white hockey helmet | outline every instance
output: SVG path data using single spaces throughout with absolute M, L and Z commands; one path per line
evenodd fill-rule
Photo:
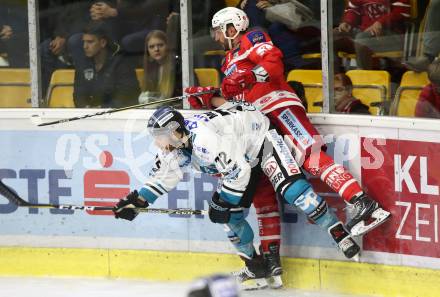
M 227 7 L 220 10 L 213 16 L 212 21 L 212 28 L 215 32 L 215 30 L 221 30 L 224 37 L 229 41 L 229 45 L 231 48 L 231 42 L 234 38 L 238 36 L 239 33 L 247 30 L 249 26 L 249 18 L 243 10 L 233 7 Z M 228 24 L 233 25 L 237 32 L 234 36 L 228 37 L 226 33 Z

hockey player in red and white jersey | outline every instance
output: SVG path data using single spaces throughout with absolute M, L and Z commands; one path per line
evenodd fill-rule
M 285 139 L 294 151 L 296 159 L 309 174 L 317 176 L 337 193 L 350 205 L 354 207 L 355 215 L 346 225 L 353 235 L 360 236 L 382 223 L 389 217 L 390 213 L 382 209 L 378 203 L 366 195 L 359 184 L 354 178 L 342 165 L 338 164 L 323 150 L 325 146 L 321 136 L 308 119 L 301 101 L 285 81 L 281 51 L 272 44 L 268 35 L 260 30 L 248 30 L 249 22 L 247 15 L 241 10 L 233 7 L 228 7 L 221 10 L 214 15 L 212 22 L 212 32 L 213 38 L 228 50 L 222 69 L 226 77 L 222 83 L 222 97 L 236 101 L 245 101 L 251 103 L 267 116 L 280 134 L 284 135 Z M 205 106 L 209 108 L 220 106 L 226 102 L 223 98 L 214 97 L 211 93 L 200 97 L 190 97 L 189 102 L 195 108 L 200 108 Z M 193 87 L 186 89 L 186 93 L 196 93 L 202 89 Z M 373 221 L 366 226 L 367 221 Z

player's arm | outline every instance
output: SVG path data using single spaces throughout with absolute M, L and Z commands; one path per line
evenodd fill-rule
M 272 43 L 267 35 L 260 31 L 255 31 L 250 33 L 243 38 L 241 46 L 245 49 L 247 49 L 248 54 L 247 59 L 256 65 L 252 69 L 239 70 L 234 72 L 223 80 L 222 85 L 222 92 L 224 97 L 228 98 L 236 96 L 244 92 L 244 90 L 252 88 L 254 84 L 258 83 L 275 82 L 284 80 L 284 65 L 282 60 L 283 56 L 282 52 L 276 47 Z M 250 40 L 261 40 L 261 42 L 254 42 Z
M 279 49 L 270 42 L 265 42 L 254 45 L 249 55 L 249 59 L 257 65 L 251 70 L 255 77 L 256 82 L 265 82 L 283 80 L 284 78 L 284 65 L 282 59 L 283 55 L 280 49 Z
M 113 210 L 116 218 L 120 218 L 132 221 L 139 213 L 133 208 L 146 208 L 151 204 L 155 202 L 157 198 L 167 193 L 177 186 L 177 185 L 182 178 L 183 174 L 179 165 L 177 158 L 171 158 L 171 156 L 165 157 L 161 157 L 157 155 L 153 166 L 150 171 L 148 179 L 139 191 L 136 190 L 127 195 L 126 198 L 120 200 L 115 206 Z

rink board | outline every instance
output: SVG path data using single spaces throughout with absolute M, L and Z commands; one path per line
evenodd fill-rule
M 391 290 L 393 281 L 400 283 L 406 279 L 405 274 L 428 278 L 440 268 L 439 228 L 438 217 L 439 213 L 440 147 L 439 126 L 436 121 L 358 116 L 314 115 L 312 118 L 328 144 L 328 152 L 360 179 L 371 194 L 392 212 L 394 218 L 381 228 L 364 237 L 362 261 L 371 265 L 347 262 L 334 247 L 327 234 L 308 222 L 306 218 L 289 207 L 285 208 L 283 218 L 283 255 L 289 258 L 287 263 L 309 258 L 310 262 L 301 266 L 301 273 L 296 273 L 295 265 L 288 265 L 286 279 L 293 286 L 309 288 L 331 288 L 331 284 L 339 284 L 332 277 L 358 278 L 356 274 L 352 274 L 353 264 L 359 274 L 371 274 L 368 278 L 379 285 L 383 272 L 390 276 L 384 286 Z M 0 164 L 0 178 L 24 197 L 35 203 L 53 203 L 99 205 L 110 205 L 128 193 L 130 189 L 139 188 L 154 157 L 155 151 L 150 138 L 144 133 L 149 111 L 134 111 L 47 127 L 36 127 L 29 119 L 31 114 L 39 114 L 45 121 L 93 112 L 93 110 L 39 110 L 9 110 L 0 112 L 0 144 L 3 154 Z M 60 269 L 60 274 L 75 270 L 62 260 L 66 251 L 74 264 L 76 256 L 97 267 L 86 270 L 97 275 L 118 276 L 116 261 L 110 261 L 113 250 L 120 250 L 120 255 L 129 256 L 133 265 L 133 275 L 121 272 L 120 276 L 135 277 L 140 259 L 145 258 L 147 267 L 139 273 L 140 278 L 150 275 L 148 269 L 155 268 L 157 274 L 164 273 L 161 266 L 148 264 L 152 257 L 160 263 L 176 255 L 187 266 L 198 258 L 196 253 L 209 253 L 203 267 L 208 271 L 223 267 L 227 270 L 240 264 L 227 241 L 221 226 L 212 224 L 204 216 L 190 217 L 159 215 L 141 215 L 133 222 L 116 220 L 108 213 L 96 213 L 18 208 L 2 199 L 0 203 L 0 247 L 31 247 L 28 261 L 36 270 L 35 275 L 45 274 L 44 270 L 62 263 L 67 266 Z M 207 204 L 216 185 L 216 180 L 208 176 L 187 172 L 175 191 L 157 201 L 153 207 L 207 209 Z M 324 196 L 343 221 L 347 218 L 343 201 L 316 179 L 310 179 L 315 189 Z M 44 261 L 37 263 L 29 260 L 34 258 L 31 253 L 44 254 L 49 248 L 54 265 Z M 16 259 L 22 249 L 4 248 L 0 261 Z M 2 265 L 1 274 L 29 271 L 12 265 Z M 206 271 L 196 267 L 184 276 L 189 277 Z M 249 219 L 256 231 L 255 214 L 251 208 Z M 86 258 L 95 253 L 102 254 L 103 263 L 96 257 Z M 318 275 L 316 285 L 312 280 Z M 172 278 L 179 278 L 179 271 Z M 191 256 L 185 260 L 188 251 Z

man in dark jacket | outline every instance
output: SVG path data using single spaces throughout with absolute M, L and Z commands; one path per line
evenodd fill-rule
M 83 28 L 89 23 L 91 19 L 89 15 L 89 8 L 91 4 L 89 0 L 78 0 L 74 2 L 70 0 L 58 0 L 49 5 L 48 1 L 39 1 L 41 34 L 45 40 L 40 44 L 41 64 L 42 87 L 44 92 L 47 90 L 53 72 L 58 69 L 63 68 L 71 68 L 73 63 L 72 59 L 72 55 L 83 56 L 81 36 Z M 76 42 L 78 45 L 74 46 Z
M 87 26 L 83 33 L 84 52 L 87 58 L 85 64 L 76 66 L 74 89 L 74 101 L 76 107 L 121 107 L 136 104 L 140 91 L 134 68 L 124 61 L 124 57 L 118 52 L 118 45 L 111 41 L 104 22 L 93 22 Z
M 0 53 L 4 53 L 7 54 L 7 59 L 10 67 L 19 68 L 24 68 L 29 67 L 29 62 L 27 16 L 27 12 L 26 1 L 20 0 L 16 1 L 8 0 L 0 0 Z

